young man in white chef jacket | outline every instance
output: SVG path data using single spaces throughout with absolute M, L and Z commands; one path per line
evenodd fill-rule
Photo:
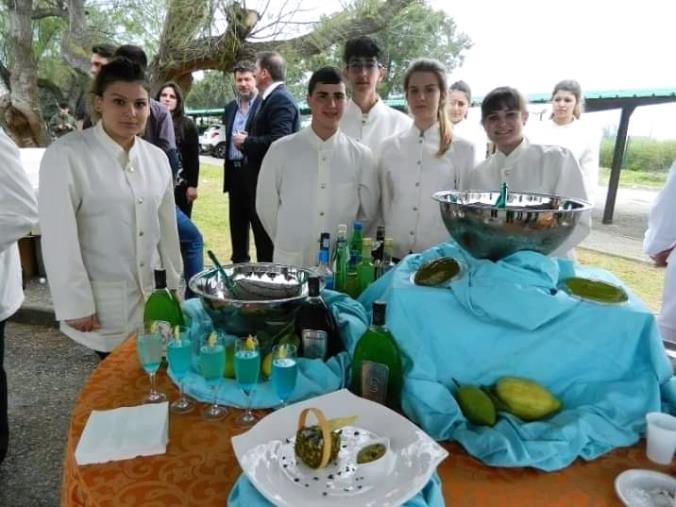
M 359 220 L 368 228 L 377 212 L 379 193 L 375 164 L 371 150 L 343 133 L 339 126 L 347 102 L 345 86 L 339 70 L 332 67 L 324 67 L 313 73 L 309 83 L 307 101 L 312 111 L 312 125 L 296 133 L 278 140 L 272 144 L 263 161 L 258 179 L 256 198 L 256 209 L 264 227 L 274 242 L 274 262 L 306 266 L 316 266 L 320 233 L 329 232 L 334 243 L 337 226 Z
M 377 86 L 385 78 L 385 68 L 381 62 L 382 56 L 382 50 L 374 39 L 368 36 L 360 36 L 348 40 L 345 45 L 343 57 L 343 76 L 349 85 L 351 95 L 340 123 L 340 127 L 343 133 L 369 147 L 377 158 L 380 145 L 384 139 L 407 129 L 412 125 L 413 121 L 411 117 L 384 104 L 377 93 Z
M 658 321 L 663 339 L 671 342 L 676 343 L 676 259 L 673 254 L 676 243 L 676 221 L 674 217 L 676 213 L 676 161 L 671 168 L 667 182 L 654 203 L 649 216 L 649 226 L 644 239 L 644 250 L 655 262 L 656 266 L 666 268 L 662 305 Z
M 0 129 L 0 201 L 0 464 L 6 455 L 9 437 L 8 414 L 8 397 L 6 373 L 4 369 L 4 332 L 6 320 L 18 310 L 24 299 L 22 287 L 21 267 L 17 241 L 30 232 L 38 219 L 37 203 L 35 194 L 20 161 L 19 150 L 1 128 Z

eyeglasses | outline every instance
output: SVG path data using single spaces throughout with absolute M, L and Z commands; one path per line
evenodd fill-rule
M 381 64 L 376 61 L 372 60 L 361 60 L 357 61 L 351 61 L 347 66 L 350 72 L 359 72 L 363 70 L 369 71 L 369 72 L 381 67 Z

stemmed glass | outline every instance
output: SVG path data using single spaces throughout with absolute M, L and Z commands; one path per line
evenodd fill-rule
M 259 376 L 261 363 L 259 344 L 256 337 L 250 336 L 244 339 L 238 339 L 235 345 L 235 371 L 237 383 L 246 397 L 246 410 L 237 419 L 237 424 L 241 426 L 249 427 L 257 420 L 251 410 L 251 394 L 257 384 Z
M 215 333 L 210 333 L 207 343 L 201 346 L 199 360 L 201 373 L 207 382 L 212 393 L 213 399 L 213 403 L 206 408 L 202 413 L 203 417 L 208 420 L 217 420 L 222 418 L 228 413 L 226 408 L 217 404 L 217 388 L 220 382 L 223 377 L 225 365 L 225 348 L 222 342 L 220 343 Z
M 190 339 L 189 329 L 185 327 L 178 327 L 174 339 L 170 340 L 167 345 L 167 354 L 170 370 L 178 382 L 179 388 L 179 398 L 170 404 L 170 410 L 175 413 L 186 413 L 191 411 L 194 407 L 185 395 L 183 389 L 184 385 L 183 380 L 191 365 L 192 343 Z
M 285 407 L 296 385 L 298 371 L 297 358 L 297 349 L 296 345 L 288 343 L 275 345 L 272 350 L 272 383 L 276 394 L 280 399 L 282 403 L 282 408 Z
M 150 392 L 143 402 L 148 403 L 158 403 L 168 399 L 164 393 L 157 391 L 155 383 L 155 375 L 160 366 L 162 358 L 163 338 L 159 331 L 155 330 L 146 331 L 145 325 L 137 331 L 137 351 L 141 365 L 148 374 L 150 383 Z

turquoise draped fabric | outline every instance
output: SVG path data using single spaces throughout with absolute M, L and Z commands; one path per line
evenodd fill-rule
M 645 429 L 645 414 L 650 411 L 671 411 L 676 404 L 676 384 L 652 313 L 627 289 L 631 301 L 622 305 L 603 305 L 579 300 L 556 288 L 563 278 L 574 275 L 595 278 L 623 285 L 615 276 L 602 270 L 585 268 L 532 252 L 520 252 L 498 262 L 474 259 L 452 241 L 404 259 L 396 268 L 370 287 L 359 299 L 368 310 L 376 299 L 388 302 L 387 323 L 405 355 L 407 367 L 402 403 L 406 415 L 437 440 L 458 440 L 469 453 L 492 466 L 530 466 L 544 470 L 560 470 L 579 457 L 591 460 L 617 447 L 635 444 Z M 527 423 L 501 412 L 494 428 L 468 424 L 453 396 L 455 378 L 463 384 L 490 385 L 506 375 L 530 378 L 548 387 L 563 403 L 565 409 L 546 420 Z M 426 261 L 446 255 L 458 259 L 467 267 L 461 277 L 441 288 L 420 287 L 411 283 L 411 275 Z

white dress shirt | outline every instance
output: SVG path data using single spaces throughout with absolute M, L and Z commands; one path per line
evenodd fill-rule
M 503 182 L 507 182 L 510 192 L 517 192 L 552 194 L 565 197 L 587 200 L 587 194 L 578 162 L 570 151 L 562 147 L 531 144 L 525 137 L 521 144 L 508 155 L 498 151 L 472 171 L 467 189 L 499 192 Z M 591 210 L 582 214 L 576 228 L 569 237 L 552 255 L 571 257 L 573 248 L 589 234 L 591 223 Z
M 593 201 L 599 182 L 599 167 L 600 133 L 596 132 L 585 121 L 575 119 L 566 125 L 559 125 L 552 120 L 540 122 L 534 122 L 528 132 L 528 139 L 535 144 L 545 144 L 565 147 L 571 151 L 579 163 L 589 199 Z
M 310 126 L 298 132 L 280 139 L 273 143 L 264 158 L 258 178 L 256 201 L 257 212 L 263 225 L 274 244 L 273 262 L 307 266 L 316 266 L 320 234 L 325 231 L 331 234 L 332 245 L 335 244 L 335 232 L 339 224 L 348 224 L 357 219 L 363 222 L 366 230 L 376 214 L 379 195 L 375 165 L 371 150 L 343 134 L 340 130 L 326 141 L 319 138 Z
M 100 122 L 93 128 L 65 135 L 50 146 L 43 157 L 40 172 L 39 207 L 44 259 L 57 319 L 61 321 L 83 318 L 95 313 L 101 325 L 101 330 L 86 333 L 78 331 L 61 322 L 62 331 L 76 341 L 98 351 L 110 351 L 141 324 L 145 298 L 153 289 L 154 282 L 153 269 L 160 266 L 166 268 L 168 288 L 177 288 L 182 270 L 182 264 L 177 231 L 172 176 L 167 156 L 160 149 L 137 137 L 128 153 L 108 136 Z
M 380 145 L 386 138 L 408 129 L 413 123 L 411 117 L 386 105 L 380 98 L 368 113 L 363 113 L 359 107 L 353 100 L 349 100 L 340 124 L 341 131 L 346 135 L 369 147 L 377 158 L 379 153 Z
M 18 310 L 23 301 L 22 281 L 20 260 L 17 241 L 30 232 L 37 222 L 37 204 L 35 194 L 20 161 L 19 149 L 0 127 L 0 201 L 0 322 L 6 320 Z
M 440 140 L 439 125 L 435 124 L 425 131 L 421 131 L 414 125 L 405 131 L 387 139 L 383 143 L 378 165 L 378 170 L 382 193 L 381 206 L 384 219 L 386 234 L 394 239 L 394 256 L 400 258 L 411 252 L 419 252 L 450 238 L 441 218 L 438 203 L 431 198 L 435 192 L 463 188 L 464 182 L 474 165 L 474 147 L 467 141 L 458 137 L 454 138 L 448 150 L 442 156 L 437 156 Z
M 666 250 L 673 249 L 676 244 L 676 200 L 676 161 L 671 168 L 667 182 L 656 199 L 649 215 L 648 229 L 645 234 L 644 241 L 644 249 L 647 254 L 653 256 Z M 676 343 L 676 248 L 668 255 L 663 294 L 662 306 L 658 320 L 663 338 Z

